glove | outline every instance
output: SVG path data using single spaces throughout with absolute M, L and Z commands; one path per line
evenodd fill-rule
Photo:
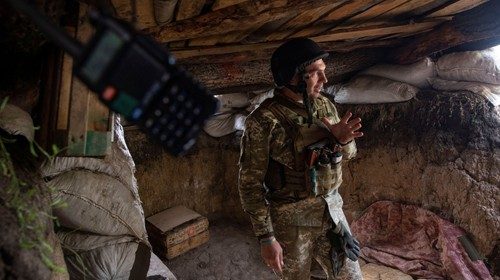
M 359 257 L 360 253 L 360 248 L 359 243 L 357 239 L 351 235 L 346 226 L 340 221 L 335 230 L 330 230 L 327 234 L 333 246 L 338 246 L 346 255 L 349 259 L 353 261 L 357 261 Z

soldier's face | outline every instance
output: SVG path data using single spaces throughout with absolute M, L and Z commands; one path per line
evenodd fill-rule
M 309 97 L 313 98 L 317 98 L 320 94 L 320 93 L 323 88 L 324 84 L 328 82 L 325 74 L 326 66 L 323 60 L 319 59 L 305 68 L 307 90 Z M 297 84 L 299 79 L 300 78 L 296 75 L 293 80 L 294 83 Z
M 323 88 L 324 84 L 328 82 L 325 74 L 326 66 L 323 60 L 319 59 L 310 65 L 306 67 L 306 75 L 309 77 L 306 79 L 307 89 L 308 93 L 311 98 L 317 98 L 320 94 L 320 93 Z

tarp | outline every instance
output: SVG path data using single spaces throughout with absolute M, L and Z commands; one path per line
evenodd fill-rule
M 377 263 L 398 269 L 414 277 L 428 279 L 485 280 L 492 279 L 486 267 L 482 261 L 472 261 L 460 243 L 458 238 L 466 234 L 464 230 L 429 211 L 412 205 L 406 205 L 389 201 L 379 201 L 368 207 L 362 216 L 351 224 L 351 230 L 361 243 L 361 257 L 369 262 Z

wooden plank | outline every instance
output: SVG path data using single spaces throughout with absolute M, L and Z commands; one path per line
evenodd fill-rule
M 269 60 L 275 48 L 266 48 L 264 49 L 259 49 L 218 54 L 195 56 L 191 57 L 179 58 L 177 63 L 190 65 L 199 64 L 210 64 L 233 63 L 241 63 L 259 60 Z M 359 49 L 394 46 L 400 46 L 405 42 L 399 39 L 385 40 L 380 39 L 373 41 L 351 42 L 325 42 L 319 43 L 321 48 L 327 51 L 343 52 L 348 52 Z
M 298 29 L 311 24 L 316 21 L 324 15 L 331 12 L 333 9 L 344 2 L 340 1 L 335 3 L 334 3 L 304 11 L 294 18 L 290 20 L 280 27 L 279 30 L 271 33 L 265 38 L 265 41 L 271 41 L 282 40 L 286 38 L 293 33 Z
M 159 27 L 146 30 L 146 33 L 152 34 L 153 38 L 161 42 L 168 42 L 203 37 L 220 34 L 224 34 L 233 31 L 242 31 L 246 30 L 256 22 L 274 21 L 281 18 L 292 10 L 299 11 L 306 9 L 310 9 L 329 2 L 328 0 L 291 0 L 285 1 L 262 0 L 256 1 L 245 2 L 208 13 L 194 18 L 181 21 Z
M 500 9 L 500 1 L 488 1 L 482 5 L 459 14 L 454 17 L 452 21 L 447 22 L 430 32 L 417 37 L 406 45 L 393 52 L 394 61 L 401 64 L 412 63 L 420 59 L 436 52 L 442 51 L 462 44 L 489 39 L 493 40 L 496 38 L 500 41 L 500 18 L 497 13 Z
M 199 47 L 178 49 L 179 50 L 172 49 L 171 51 L 179 61 L 192 61 L 192 58 L 199 57 L 206 57 L 206 62 L 210 62 L 210 56 L 223 55 L 233 54 L 232 57 L 251 57 L 251 55 L 245 55 L 249 53 L 254 55 L 258 53 L 268 52 L 268 50 L 273 50 L 279 46 L 283 41 L 276 41 L 274 42 L 247 44 L 238 44 L 222 46 Z M 320 42 L 319 45 L 324 49 L 328 51 L 345 51 L 362 48 L 364 46 L 368 47 L 373 46 L 379 46 L 396 45 L 398 41 L 392 41 L 388 42 L 363 42 L 361 45 L 355 42 Z M 247 59 L 241 59 L 242 61 Z
M 432 20 L 426 20 L 421 22 L 415 23 L 406 24 L 386 25 L 387 26 L 382 25 L 348 29 L 341 29 L 333 30 L 328 33 L 323 35 L 311 38 L 317 42 L 334 41 L 357 39 L 364 37 L 377 36 L 389 35 L 394 34 L 409 34 L 422 31 L 432 28 L 440 24 L 444 21 L 441 19 L 434 19 Z
M 412 0 L 388 0 L 390 1 L 385 1 L 370 8 L 346 20 L 343 24 L 355 24 L 367 21 L 377 17 L 378 16 L 396 8 Z
M 68 128 L 68 144 L 67 155 L 84 155 L 85 151 L 87 132 L 88 103 L 90 94 L 89 89 L 81 82 L 77 79 L 74 79 L 72 84 L 70 102 Z M 88 20 L 88 14 L 89 6 L 83 3 L 80 3 L 79 17 L 76 35 L 77 40 L 82 41 L 88 41 L 92 34 L 92 27 Z
M 453 15 L 473 8 L 488 1 L 489 0 L 460 0 L 449 5 L 444 8 L 434 12 L 431 14 L 427 16 L 429 17 L 439 17 Z M 500 15 L 500 11 L 496 11 L 499 13 Z
M 391 10 L 378 16 L 379 19 L 381 17 L 385 19 L 396 18 L 401 19 L 403 18 L 407 18 L 412 16 L 417 15 L 416 11 L 421 11 L 422 8 L 427 6 L 432 3 L 436 1 L 434 0 L 421 0 L 417 1 L 410 1 Z
M 261 26 L 252 33 L 252 32 L 248 33 L 248 37 L 245 38 L 244 42 L 247 43 L 256 43 L 260 42 L 267 41 L 266 38 L 281 26 L 290 20 L 296 17 L 298 15 L 295 13 L 293 13 L 289 15 L 280 19 L 274 21 L 268 22 Z
M 193 39 L 189 41 L 189 46 L 207 46 L 219 44 L 236 43 L 240 42 L 250 34 L 256 30 L 260 28 L 263 23 L 256 23 L 256 24 L 248 29 L 249 30 L 231 32 L 223 35 L 216 35 L 200 38 Z
M 57 120 L 56 129 L 61 130 L 67 130 L 68 128 L 69 109 L 70 105 L 70 100 L 73 78 L 72 70 L 73 66 L 73 61 L 72 57 L 68 54 L 64 52 L 61 73 L 61 80 L 59 94 L 58 113 Z M 66 27 L 65 30 L 69 35 L 73 37 L 76 31 L 74 27 Z
M 247 0 L 216 0 L 212 6 L 212 10 L 217 10 L 228 7 L 234 5 L 240 4 L 241 3 L 249 1 Z
M 349 1 L 339 7 L 335 9 L 315 23 L 312 27 L 305 28 L 295 33 L 294 33 L 292 37 L 309 37 L 318 34 L 322 33 L 333 28 L 337 26 L 344 21 L 353 16 L 366 10 L 383 1 L 383 0 L 356 0 L 352 1 Z
M 199 15 L 200 14 L 205 3 L 205 0 L 179 0 L 178 5 L 178 10 L 176 16 L 176 21 L 192 18 Z

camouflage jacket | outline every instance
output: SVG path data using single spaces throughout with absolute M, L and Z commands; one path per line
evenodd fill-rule
M 264 183 L 270 162 L 274 161 L 290 169 L 295 169 L 294 144 L 286 130 L 286 125 L 280 124 L 280 119 L 275 116 L 268 106 L 281 106 L 290 107 L 282 102 L 265 102 L 248 116 L 245 123 L 245 129 L 241 142 L 239 185 L 240 198 L 244 209 L 250 216 L 254 229 L 255 234 L 259 236 L 273 232 L 271 216 L 276 218 L 284 216 L 273 214 L 282 209 L 293 209 L 301 214 L 286 218 L 294 220 L 293 224 L 300 225 L 320 226 L 325 206 L 325 200 L 327 205 L 337 205 L 333 208 L 341 208 L 342 202 L 340 197 L 337 193 L 320 197 L 310 197 L 296 201 L 290 201 L 283 192 L 276 192 L 266 187 Z M 334 124 L 340 121 L 336 108 L 326 97 L 320 96 L 313 102 L 313 115 L 316 122 L 327 116 Z M 356 152 L 354 141 L 343 147 L 344 158 L 352 158 Z M 300 125 L 306 125 L 305 120 L 292 113 L 289 117 L 296 123 Z M 339 186 L 342 180 L 341 168 L 338 168 L 337 182 Z M 331 209 L 330 213 L 339 210 Z

